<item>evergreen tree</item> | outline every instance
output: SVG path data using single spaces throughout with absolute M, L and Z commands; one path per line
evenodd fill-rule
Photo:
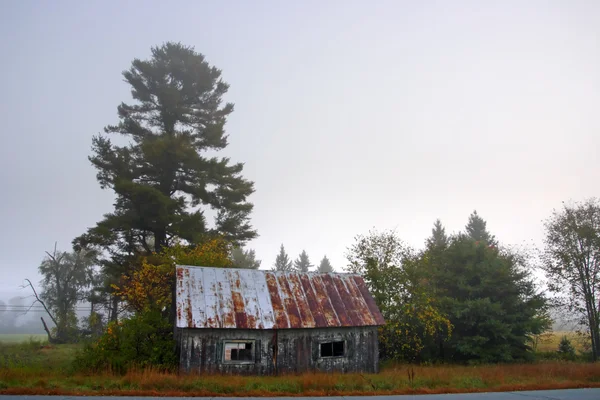
M 434 224 L 431 237 L 427 239 L 426 244 L 428 249 L 443 249 L 447 247 L 448 243 L 448 237 L 442 224 L 438 218 Z
M 309 269 L 313 267 L 310 262 L 309 258 L 305 250 L 303 250 L 299 257 L 294 263 L 294 267 L 296 271 L 301 272 L 309 272 Z
M 567 336 L 563 335 L 559 343 L 557 352 L 565 358 L 573 358 L 576 354 L 575 348 L 573 346 L 570 340 Z
M 498 246 L 495 237 L 488 232 L 486 226 L 487 224 L 485 220 L 478 215 L 476 210 L 470 215 L 468 223 L 465 228 L 467 236 L 476 241 L 485 241 L 488 245 L 493 246 Z
M 256 257 L 255 250 L 252 249 L 246 250 L 241 247 L 234 247 L 231 252 L 231 256 L 233 267 L 238 268 L 255 269 L 259 269 L 262 260 L 257 260 Z
M 102 188 L 112 189 L 116 194 L 115 209 L 75 241 L 76 245 L 97 245 L 106 248 L 111 247 L 118 256 L 156 252 L 178 240 L 194 243 L 200 242 L 206 234 L 220 234 L 240 245 L 257 236 L 248 221 L 253 205 L 246 200 L 254 192 L 253 183 L 242 177 L 243 164 L 231 164 L 228 158 L 209 157 L 204 153 L 222 150 L 228 145 L 224 127 L 228 116 L 233 110 L 233 104 L 222 104 L 222 96 L 226 94 L 229 85 L 221 79 L 221 71 L 207 63 L 203 55 L 181 44 L 170 42 L 152 49 L 152 57 L 148 60 L 135 59 L 130 69 L 122 73 L 132 89 L 133 104 L 121 103 L 118 108 L 119 124 L 105 127 L 105 133 L 93 137 L 93 155 L 89 158 L 97 170 L 97 178 Z M 216 209 L 217 213 L 212 229 L 207 224 L 203 208 Z M 117 145 L 108 137 L 112 134 L 119 134 L 130 140 L 127 145 Z M 118 264 L 120 259 L 110 262 Z
M 434 282 L 436 289 L 435 295 L 440 305 L 441 312 L 447 315 L 454 327 L 451 340 L 440 344 L 443 356 L 448 360 L 461 361 L 497 362 L 521 360 L 529 358 L 531 354 L 528 344 L 528 337 L 542 332 L 548 328 L 547 305 L 545 297 L 536 292 L 534 282 L 528 271 L 523 267 L 520 256 L 508 253 L 502 253 L 484 243 L 478 243 L 462 234 L 451 240 L 446 250 L 438 257 L 426 257 L 427 262 L 440 264 L 426 266 L 429 272 L 429 279 Z
M 276 271 L 287 272 L 292 271 L 292 262 L 289 258 L 288 254 L 285 251 L 284 246 L 285 245 L 281 244 L 280 249 L 280 251 L 276 258 L 276 260 L 274 266 L 274 270 Z
M 318 270 L 319 273 L 328 273 L 333 272 L 333 269 L 331 264 L 327 256 L 324 256 L 319 265 Z

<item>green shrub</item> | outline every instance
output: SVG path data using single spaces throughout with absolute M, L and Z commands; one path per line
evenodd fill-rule
M 135 315 L 131 318 L 116 323 L 112 321 L 108 326 L 106 332 L 96 341 L 85 346 L 84 350 L 77 357 L 75 363 L 78 369 L 97 372 L 102 371 L 109 371 L 121 374 L 134 367 L 139 368 L 153 367 L 160 370 L 171 370 L 176 366 L 175 343 L 173 339 L 173 326 L 157 311 L 149 311 Z
M 547 361 L 557 361 L 561 360 L 561 358 L 560 354 L 555 351 L 539 351 L 535 353 L 535 360 L 536 362 Z

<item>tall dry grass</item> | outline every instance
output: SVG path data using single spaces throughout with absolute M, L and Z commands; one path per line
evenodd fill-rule
M 590 387 L 600 387 L 600 364 L 591 364 L 560 362 L 549 362 L 536 364 L 518 365 L 454 366 L 417 366 L 397 365 L 388 367 L 378 374 L 345 374 L 307 373 L 296 375 L 272 376 L 190 375 L 170 374 L 150 369 L 133 371 L 121 376 L 107 372 L 97 375 L 76 374 L 72 375 L 66 372 L 48 371 L 44 372 L 10 368 L 0 370 L 0 394 L 53 394 L 74 395 L 78 394 L 176 396 L 301 396 L 400 394 L 423 393 L 444 393 Z

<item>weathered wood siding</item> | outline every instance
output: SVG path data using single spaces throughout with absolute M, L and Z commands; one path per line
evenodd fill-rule
M 212 372 L 265 375 L 310 371 L 343 372 L 378 372 L 378 340 L 376 327 L 351 327 L 349 328 L 328 328 L 269 330 L 213 329 L 182 329 L 180 337 L 180 367 L 182 372 Z M 239 364 L 223 363 L 223 342 L 227 340 L 254 340 L 255 362 Z M 320 342 L 345 341 L 346 345 L 344 357 L 320 358 Z

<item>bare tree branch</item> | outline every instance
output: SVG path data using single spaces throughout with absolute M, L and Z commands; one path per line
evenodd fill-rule
M 55 318 L 49 310 L 43 301 L 41 300 L 31 282 L 29 279 L 24 279 L 27 283 L 27 285 L 23 285 L 20 287 L 25 288 L 29 286 L 32 290 L 36 299 L 31 305 L 24 313 L 25 314 L 30 311 L 35 304 L 39 302 L 44 308 L 47 313 L 56 326 L 58 326 L 58 324 Z

